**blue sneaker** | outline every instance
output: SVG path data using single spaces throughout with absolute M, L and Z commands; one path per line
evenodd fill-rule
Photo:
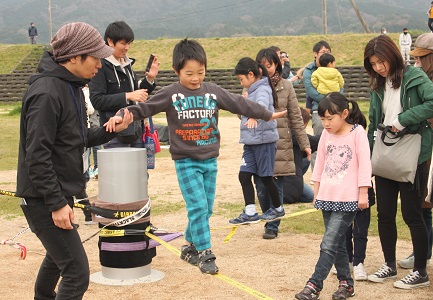
M 283 210 L 280 212 L 278 212 L 272 205 L 268 210 L 259 217 L 262 221 L 269 222 L 275 221 L 280 219 L 284 217 L 285 215 L 284 207 Z
M 230 218 L 229 223 L 234 224 L 240 225 L 245 224 L 251 224 L 260 222 L 260 220 L 258 214 L 259 213 L 256 213 L 252 216 L 247 215 L 244 210 L 237 218 L 231 219 Z

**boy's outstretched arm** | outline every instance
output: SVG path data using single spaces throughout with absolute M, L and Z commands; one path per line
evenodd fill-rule
M 129 112 L 127 108 L 126 107 L 123 111 L 123 117 L 122 117 L 118 115 L 112 117 L 102 126 L 105 126 L 107 132 L 119 132 L 127 128 L 129 124 L 133 122 L 133 117 L 132 113 Z
M 274 112 L 272 115 L 271 119 L 269 121 L 276 119 L 281 117 L 287 113 L 287 110 L 284 110 L 280 112 Z

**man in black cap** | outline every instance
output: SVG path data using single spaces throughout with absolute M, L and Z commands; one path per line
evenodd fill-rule
M 74 223 L 73 207 L 73 197 L 81 198 L 85 189 L 85 177 L 84 173 L 87 169 L 88 161 L 86 148 L 104 143 L 115 137 L 116 133 L 107 132 L 105 128 L 87 129 L 85 103 L 82 88 L 98 71 L 101 66 L 100 59 L 111 55 L 113 50 L 105 44 L 101 36 L 96 29 L 85 23 L 78 22 L 67 24 L 60 28 L 51 42 L 53 53 L 45 52 L 38 68 L 38 74 L 32 76 L 29 81 L 30 85 L 22 101 L 22 110 L 20 124 L 20 136 L 17 179 L 17 196 L 22 197 L 21 206 L 31 229 L 41 241 L 46 250 L 46 255 L 41 265 L 35 284 L 35 299 L 81 299 L 89 285 L 89 266 L 86 254 Z M 125 129 L 132 121 L 132 115 L 128 113 L 125 118 L 126 124 L 120 124 L 114 128 L 116 132 Z M 56 295 L 55 289 L 60 276 L 63 276 Z

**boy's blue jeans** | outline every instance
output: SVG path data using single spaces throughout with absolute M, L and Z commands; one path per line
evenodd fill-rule
M 323 282 L 327 277 L 333 265 L 335 265 L 337 272 L 337 277 L 339 281 L 346 280 L 351 287 L 354 283 L 350 273 L 349 260 L 346 248 L 346 233 L 347 229 L 353 222 L 356 212 L 326 211 L 321 210 L 324 219 L 325 231 L 320 248 L 320 255 L 313 274 L 309 281 L 315 285 L 319 290 L 323 290 Z

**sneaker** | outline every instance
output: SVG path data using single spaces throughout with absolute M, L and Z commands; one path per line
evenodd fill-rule
M 335 264 L 332 270 L 331 269 L 332 274 L 337 275 L 337 270 L 335 266 Z M 351 262 L 349 262 L 349 266 L 351 274 L 353 271 L 353 263 Z
M 414 267 L 414 255 L 413 253 L 406 258 L 399 261 L 398 260 L 398 264 L 401 268 L 408 269 L 413 269 Z
M 262 221 L 269 222 L 275 221 L 280 219 L 284 217 L 285 215 L 284 207 L 283 210 L 280 212 L 278 212 L 272 205 L 266 212 L 259 217 Z
M 301 300 L 313 300 L 320 299 L 320 292 L 316 286 L 310 282 L 309 281 L 301 292 L 296 294 L 295 297 L 296 299 Z
M 365 270 L 363 263 L 359 263 L 357 266 L 353 266 L 353 268 L 354 280 L 359 281 L 363 281 L 368 279 L 368 276 L 366 271 Z
M 98 179 L 98 168 L 94 168 L 96 169 L 93 169 L 93 178 Z
M 84 223 L 86 225 L 94 225 L 99 223 L 92 221 L 94 220 L 85 220 Z
M 230 218 L 229 223 L 239 225 L 247 224 L 251 224 L 260 222 L 260 220 L 258 214 L 259 213 L 256 213 L 252 216 L 247 215 L 244 210 L 237 218 L 231 219 Z
M 265 231 L 262 236 L 264 240 L 265 239 L 275 239 L 278 235 L 278 231 L 276 231 L 269 229 L 265 229 Z
M 388 279 L 391 279 L 396 277 L 397 273 L 397 271 L 392 269 L 393 268 L 388 267 L 386 263 L 384 264 L 383 264 L 379 270 L 373 274 L 368 276 L 368 280 L 374 282 L 381 283 Z
M 398 281 L 394 282 L 394 287 L 402 289 L 411 289 L 424 287 L 428 287 L 430 284 L 428 275 L 422 277 L 418 271 L 412 271 L 402 279 Z
M 399 261 L 398 260 L 398 264 L 401 268 L 408 269 L 413 269 L 414 267 L 414 255 L 413 253 L 406 258 Z M 426 265 L 430 265 L 430 259 L 428 259 Z
M 198 261 L 198 266 L 202 273 L 211 274 L 211 275 L 216 274 L 217 274 L 219 270 L 215 263 L 216 258 L 215 256 L 210 249 L 200 251 Z
M 187 245 L 185 245 L 181 247 L 181 253 L 180 258 L 191 264 L 195 266 L 197 266 L 199 261 L 199 254 L 195 247 L 195 245 L 191 244 Z
M 335 300 L 344 300 L 355 295 L 354 287 L 349 285 L 347 281 L 340 281 L 338 290 L 332 295 L 332 299 Z

